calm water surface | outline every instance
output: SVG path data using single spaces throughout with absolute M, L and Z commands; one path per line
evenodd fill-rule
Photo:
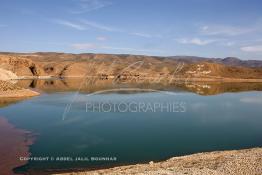
M 114 92 L 100 93 L 89 96 L 86 94 L 77 94 L 73 92 L 59 92 L 47 94 L 1 108 L 0 111 L 1 116 L 5 116 L 13 124 L 19 128 L 22 128 L 38 134 L 36 141 L 29 149 L 33 156 L 46 156 L 55 157 L 59 156 L 80 157 L 116 157 L 118 161 L 75 161 L 71 162 L 51 161 L 38 162 L 36 161 L 31 161 L 24 167 L 19 170 L 34 169 L 56 169 L 92 167 L 107 165 L 127 164 L 154 160 L 154 161 L 166 159 L 175 156 L 205 151 L 235 149 L 262 146 L 262 93 L 254 91 L 250 92 L 232 93 L 227 93 L 211 96 L 201 96 L 193 93 L 181 92 L 175 94 L 158 91 L 160 92 L 141 92 L 119 93 Z M 179 104 L 175 111 L 151 111 L 149 110 L 145 111 L 129 112 L 116 111 L 102 112 L 98 110 L 87 109 L 86 104 L 90 102 L 93 104 L 105 103 L 112 104 L 120 104 L 121 102 L 138 104 L 142 102 L 146 104 Z M 71 108 L 65 113 L 65 107 L 72 103 Z

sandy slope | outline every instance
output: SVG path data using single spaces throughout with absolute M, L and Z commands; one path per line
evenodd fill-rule
M 163 162 L 155 163 L 151 162 L 148 164 L 141 164 L 125 166 L 118 167 L 107 169 L 86 172 L 70 173 L 66 173 L 63 175 L 99 175 L 103 174 L 110 175 L 126 175 L 130 174 L 135 175 L 186 175 L 184 174 L 191 175 L 262 175 L 262 148 L 254 148 L 252 149 L 239 150 L 227 151 L 220 151 L 205 153 L 201 153 L 185 156 L 179 157 L 175 157 Z
M 12 83 L 0 80 L 0 97 L 3 98 L 8 98 L 15 97 L 13 98 L 28 97 L 35 96 L 39 95 L 39 93 L 31 90 L 22 88 L 18 86 L 12 84 Z

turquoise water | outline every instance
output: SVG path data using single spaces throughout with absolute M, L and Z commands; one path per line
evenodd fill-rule
M 254 92 L 228 93 L 212 96 L 202 96 L 191 93 L 183 92 L 176 93 L 160 92 L 136 92 L 124 93 L 110 92 L 99 94 L 90 95 L 71 92 L 45 94 L 0 109 L 0 116 L 4 116 L 13 124 L 17 127 L 31 131 L 37 134 L 37 138 L 34 144 L 30 147 L 31 157 L 65 157 L 65 156 L 73 158 L 78 157 L 113 157 L 117 160 L 103 161 L 31 161 L 24 167 L 19 169 L 23 171 L 29 169 L 43 170 L 50 169 L 81 168 L 98 167 L 110 165 L 128 164 L 149 161 L 154 161 L 166 159 L 175 156 L 205 151 L 237 149 L 262 146 L 262 92 Z M 96 105 L 95 111 L 86 105 L 100 103 L 109 104 L 133 104 L 132 109 L 125 112 L 119 110 L 99 111 Z M 158 109 L 154 111 L 150 110 L 133 111 L 141 103 L 151 106 L 157 103 L 162 105 L 175 104 L 175 110 L 162 110 Z

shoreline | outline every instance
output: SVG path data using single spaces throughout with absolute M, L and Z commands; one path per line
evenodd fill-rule
M 40 95 L 41 94 L 35 91 L 33 91 L 29 89 L 20 89 L 22 90 L 8 91 L 0 92 L 0 98 L 21 98 L 32 97 Z
M 157 82 L 156 80 L 161 80 L 158 82 L 165 81 L 170 81 L 170 83 L 177 82 L 175 81 L 194 82 L 244 82 L 255 82 L 259 83 L 260 81 L 262 84 L 262 79 L 258 79 L 250 78 L 251 79 L 238 78 L 218 77 L 189 77 L 191 78 L 185 77 L 180 77 L 182 78 L 176 77 L 177 78 L 169 77 L 146 77 L 140 78 L 134 77 L 130 77 L 123 81 L 133 81 L 139 83 L 143 81 L 149 81 L 155 80 L 155 82 Z M 78 79 L 91 78 L 95 78 L 103 80 L 118 80 L 118 79 L 112 78 L 102 79 L 102 77 L 98 76 L 66 76 L 62 77 L 48 76 L 43 77 L 35 76 L 28 76 L 26 77 L 24 76 L 9 80 L 44 80 L 63 79 Z M 119 79 L 119 82 L 120 82 L 123 80 Z
M 7 81 L 0 80 L 0 98 L 20 98 L 31 97 L 40 95 L 40 93 L 34 91 L 29 89 L 22 88 Z
M 20 161 L 18 157 L 26 157 L 30 156 L 29 147 L 34 143 L 34 139 L 31 132 L 21 129 L 17 128 L 9 122 L 6 118 L 0 117 L 0 138 L 1 142 L 0 147 L 0 158 L 1 156 L 0 165 L 1 173 L 5 174 L 6 175 L 13 175 L 13 169 L 20 166 L 24 165 L 28 162 L 24 161 Z
M 81 79 L 95 78 L 95 79 L 103 81 L 107 83 L 112 83 L 112 84 L 116 83 L 118 84 L 127 83 L 138 84 L 136 85 L 145 84 L 151 85 L 158 84 L 162 84 L 163 86 L 167 86 L 168 84 L 171 86 L 178 84 L 182 84 L 203 83 L 262 83 L 262 79 L 254 79 L 222 78 L 175 78 L 157 79 L 154 77 L 147 77 L 143 79 L 140 79 L 132 78 L 124 80 L 111 78 L 105 79 L 101 79 L 100 80 L 98 76 L 90 76 L 84 77 L 79 76 L 77 77 L 50 77 L 46 78 L 32 77 L 19 77 L 16 79 L 11 79 L 7 81 L 0 80 L 0 98 L 24 98 L 37 96 L 41 95 L 40 93 L 36 91 L 29 88 L 23 88 L 9 82 L 9 81 L 16 80 L 51 80 L 58 80 Z
M 161 174 L 170 175 L 180 175 L 185 174 L 200 175 L 225 175 L 254 174 L 262 174 L 262 148 L 248 148 L 250 149 L 233 150 L 217 151 L 198 153 L 183 156 L 173 157 L 167 160 L 163 161 L 155 162 L 151 161 L 148 163 L 143 163 L 131 165 L 122 165 L 109 168 L 103 168 L 79 170 L 64 170 L 64 172 L 56 172 L 51 174 L 53 175 L 115 175 L 129 174 L 140 175 L 157 175 Z

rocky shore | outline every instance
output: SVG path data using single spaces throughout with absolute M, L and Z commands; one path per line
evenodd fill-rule
M 30 97 L 39 95 L 39 93 L 31 90 L 29 89 L 25 89 L 13 84 L 9 82 L 0 80 L 0 97 L 3 98 L 17 98 Z
M 155 163 L 151 161 L 147 164 L 142 164 L 123 166 L 112 168 L 92 171 L 80 172 L 64 173 L 63 175 L 122 175 L 124 174 L 129 175 L 179 175 L 262 175 L 262 148 L 253 148 L 251 149 L 238 150 L 226 151 L 219 151 L 203 153 L 199 153 L 186 156 L 174 157 L 165 161 Z

